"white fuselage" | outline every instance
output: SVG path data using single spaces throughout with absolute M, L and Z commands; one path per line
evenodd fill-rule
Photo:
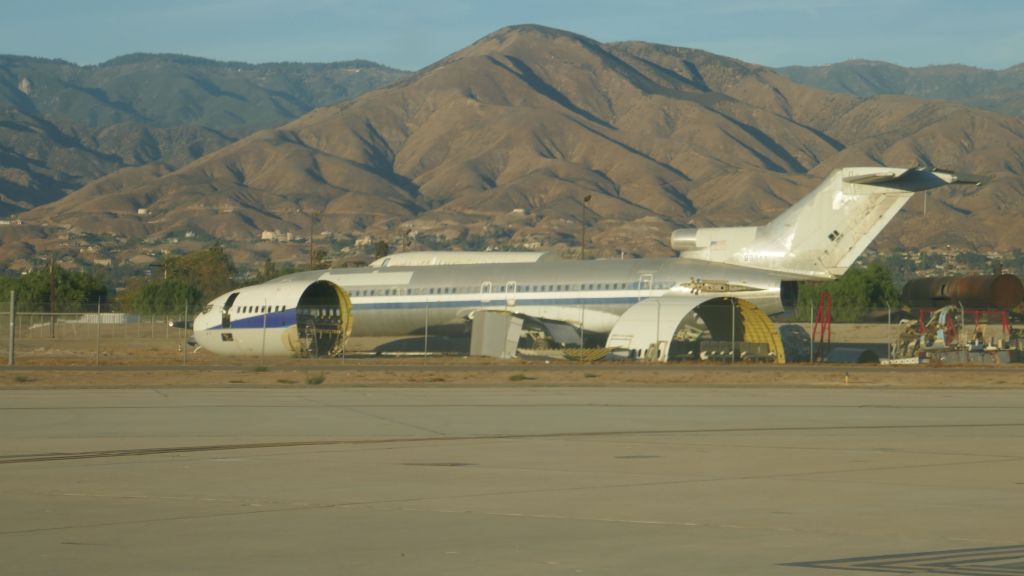
M 298 273 L 239 290 L 215 299 L 193 323 L 198 343 L 214 352 L 260 354 L 294 354 L 296 330 L 302 328 L 301 294 L 304 288 L 315 281 L 327 281 L 343 288 L 351 303 L 351 333 L 355 336 L 394 336 L 457 331 L 465 334 L 472 315 L 481 310 L 500 310 L 525 317 L 572 325 L 592 334 L 607 334 L 626 309 L 640 301 L 674 291 L 684 297 L 693 292 L 694 282 L 718 282 L 744 286 L 744 296 L 770 314 L 780 312 L 779 275 L 757 269 L 676 258 L 617 260 L 551 260 L 523 263 L 498 263 L 338 269 Z M 224 305 L 231 294 L 238 293 L 228 310 L 231 324 L 225 328 Z M 337 314 L 332 309 L 322 314 Z

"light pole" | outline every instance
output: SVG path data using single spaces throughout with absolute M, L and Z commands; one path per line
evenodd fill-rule
M 581 207 L 581 242 L 580 259 L 585 260 L 585 249 L 586 213 L 587 205 L 591 199 L 592 195 L 588 194 L 580 201 Z
M 586 211 L 587 205 L 591 199 L 591 195 L 587 194 L 581 201 L 581 244 L 580 257 L 581 261 L 585 259 L 585 249 Z M 584 336 L 585 302 L 586 295 L 583 290 L 584 284 L 581 283 L 580 288 L 581 295 L 580 300 L 581 317 L 580 326 L 579 351 L 579 359 L 581 363 L 583 362 Z

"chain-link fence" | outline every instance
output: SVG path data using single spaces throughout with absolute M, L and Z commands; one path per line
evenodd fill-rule
M 0 306 L 0 345 L 10 364 L 12 336 L 14 345 L 13 354 L 16 365 L 44 363 L 87 364 L 162 361 L 188 362 L 188 353 L 192 348 L 191 331 L 186 329 L 198 310 L 183 308 L 179 313 L 143 314 L 126 311 L 117 303 L 81 302 L 61 307 L 77 311 L 40 311 L 20 304 L 11 319 L 9 293 Z

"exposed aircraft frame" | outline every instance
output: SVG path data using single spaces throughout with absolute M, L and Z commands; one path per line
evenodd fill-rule
M 785 362 L 785 354 L 770 315 L 781 313 L 794 297 L 793 280 L 826 280 L 842 275 L 915 192 L 953 183 L 979 184 L 978 180 L 941 170 L 869 167 L 839 169 L 830 174 L 817 188 L 767 224 L 760 226 L 676 230 L 671 240 L 681 257 L 625 260 L 563 260 L 541 253 L 479 253 L 437 252 L 400 254 L 380 259 L 364 269 L 334 269 L 297 273 L 223 294 L 209 303 L 193 323 L 197 342 L 213 353 L 251 355 L 337 355 L 350 335 L 395 336 L 422 334 L 428 325 L 431 333 L 466 333 L 475 314 L 511 314 L 523 318 L 526 327 L 542 331 L 562 345 L 597 344 L 626 351 L 632 356 L 667 361 L 675 332 L 690 313 L 700 315 L 714 339 L 764 343 L 775 362 Z

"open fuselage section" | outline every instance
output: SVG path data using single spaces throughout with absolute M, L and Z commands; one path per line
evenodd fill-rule
M 215 352 L 243 354 L 290 354 L 313 352 L 319 355 L 334 354 L 347 336 L 398 336 L 431 333 L 466 333 L 473 315 L 481 311 L 505 311 L 548 326 L 565 325 L 592 335 L 607 334 L 626 310 L 642 300 L 669 295 L 700 298 L 702 290 L 714 289 L 725 297 L 736 291 L 770 315 L 781 311 L 780 276 L 762 270 L 676 258 L 621 260 L 547 260 L 536 262 L 414 266 L 389 266 L 352 269 L 335 269 L 298 273 L 228 293 L 211 302 L 194 323 L 198 343 Z

